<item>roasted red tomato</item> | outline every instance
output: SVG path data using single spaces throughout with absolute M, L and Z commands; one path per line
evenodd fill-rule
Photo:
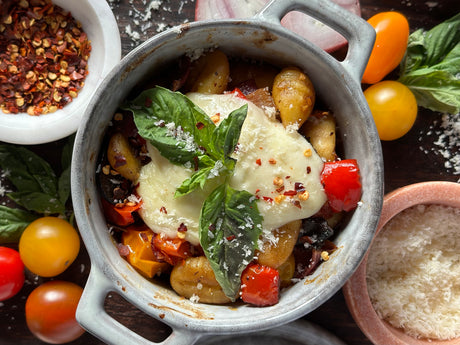
M 244 302 L 259 306 L 269 306 L 278 303 L 280 286 L 280 278 L 278 270 L 275 269 L 268 266 L 257 264 L 249 264 L 243 272 L 241 278 L 241 298 Z
M 24 283 L 25 278 L 24 275 L 24 266 L 22 262 L 19 254 L 16 250 L 6 247 L 0 247 L 0 301 L 2 301 L 10 298 L 17 294 L 21 289 Z
M 344 211 L 350 211 L 356 208 L 361 196 L 362 191 L 360 179 L 360 174 L 358 165 L 356 159 L 349 159 L 345 160 L 329 162 L 324 163 L 321 179 L 326 194 L 328 198 L 328 202 L 333 211 L 337 212 Z
M 409 35 L 409 24 L 405 16 L 397 12 L 390 11 L 376 14 L 368 20 L 368 23 L 373 26 L 376 32 L 376 40 L 362 79 L 362 83 L 372 84 L 381 81 L 384 77 L 398 66 L 404 56 L 407 46 Z
M 53 344 L 63 344 L 74 340 L 81 336 L 85 331 L 77 322 L 75 316 L 77 306 L 83 291 L 81 287 L 71 282 L 59 281 L 49 281 L 36 288 L 29 296 L 26 302 L 25 311 L 26 321 L 29 329 L 36 337 L 45 342 Z

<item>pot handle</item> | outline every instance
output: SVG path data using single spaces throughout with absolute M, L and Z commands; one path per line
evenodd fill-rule
M 254 17 L 269 22 L 279 25 L 281 20 L 287 13 L 295 10 L 303 12 L 311 16 L 335 30 L 346 38 L 348 42 L 348 51 L 346 57 L 341 63 L 345 70 L 347 70 L 354 80 L 360 84 L 366 66 L 375 41 L 375 29 L 363 19 L 329 0 L 272 0 Z
M 140 345 L 190 345 L 195 343 L 201 336 L 199 333 L 195 333 L 181 329 L 174 329 L 167 339 L 159 343 L 149 341 L 131 330 L 117 321 L 107 314 L 104 308 L 104 302 L 107 294 L 114 290 L 112 282 L 94 265 L 92 265 L 89 277 L 79 303 L 76 313 L 76 318 L 80 325 L 89 332 L 108 344 L 119 345 L 133 344 Z

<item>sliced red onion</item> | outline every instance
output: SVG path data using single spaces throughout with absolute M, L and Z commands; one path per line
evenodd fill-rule
M 289 13 L 281 20 L 281 24 L 285 27 L 310 41 L 326 51 L 332 52 L 342 47 L 347 43 L 344 37 L 324 24 L 301 12 L 294 11 Z M 195 12 L 195 20 L 219 19 L 232 18 L 247 18 L 256 14 L 269 0 L 197 0 Z M 359 0 L 332 0 L 336 3 L 351 12 L 359 16 L 361 15 Z

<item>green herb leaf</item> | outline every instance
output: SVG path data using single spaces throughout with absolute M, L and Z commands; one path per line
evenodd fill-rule
M 7 174 L 8 179 L 10 180 L 19 191 L 30 192 L 43 192 L 52 195 L 57 196 L 57 187 L 55 174 L 48 163 L 39 156 L 23 147 L 3 144 L 4 145 L 0 145 L 0 165 Z
M 407 49 L 405 57 L 401 63 L 401 74 L 398 80 L 410 88 L 413 92 L 419 105 L 432 110 L 441 112 L 454 114 L 460 112 L 460 78 L 457 77 L 460 70 L 460 13 L 453 17 L 436 26 L 427 32 L 423 30 L 418 30 L 410 35 Z
M 261 233 L 261 224 L 263 219 L 258 210 L 255 196 L 245 191 L 236 191 L 225 183 L 215 189 L 204 202 L 200 217 L 200 242 L 207 258 L 211 265 L 216 277 L 224 292 L 230 299 L 235 300 L 238 294 L 241 282 L 241 274 L 244 269 L 254 258 L 254 252 L 257 247 L 257 241 Z
M 16 188 L 15 192 L 8 193 L 7 196 L 19 205 L 30 211 L 46 215 L 58 213 L 65 216 L 65 204 L 70 195 L 70 160 L 73 140 L 71 137 L 63 150 L 62 162 L 64 170 L 59 179 L 49 164 L 43 159 L 25 147 L 5 144 L 0 145 L 0 165 L 6 176 Z
M 215 148 L 221 157 L 227 157 L 234 152 L 236 146 L 238 142 L 240 135 L 242 126 L 246 118 L 248 109 L 248 105 L 246 103 L 244 106 L 231 112 L 228 117 L 224 119 L 214 131 L 212 135 L 212 140 Z
M 189 162 L 193 162 L 195 158 L 204 155 L 203 149 L 209 155 L 216 159 L 221 158 L 215 156 L 215 151 L 211 144 L 210 138 L 215 127 L 215 125 L 205 113 L 185 96 L 178 92 L 174 92 L 160 87 L 157 87 L 143 91 L 135 100 L 123 106 L 123 109 L 132 111 L 134 116 L 134 120 L 141 136 L 151 142 L 160 152 L 165 157 L 175 164 L 185 164 Z
M 0 243 L 17 243 L 19 240 L 22 233 L 27 226 L 33 221 L 39 217 L 26 211 L 19 209 L 10 208 L 5 206 L 0 205 Z

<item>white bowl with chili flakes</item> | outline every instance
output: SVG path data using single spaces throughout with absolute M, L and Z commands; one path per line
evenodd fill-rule
M 5 2 L 8 13 L 0 18 L 0 45 L 5 48 L 0 54 L 0 141 L 23 145 L 40 144 L 57 140 L 72 134 L 77 130 L 91 97 L 105 76 L 121 60 L 121 41 L 117 23 L 109 6 L 105 0 L 27 0 Z M 57 20 L 57 27 L 52 28 L 52 24 L 45 25 L 41 18 L 53 18 L 53 13 L 58 13 L 62 16 Z M 23 73 L 14 83 L 9 79 L 18 73 Z M 12 31 L 17 34 L 16 39 L 11 37 Z M 25 46 L 20 41 L 29 42 Z M 9 86 L 9 92 L 4 91 Z M 77 63 L 71 59 L 78 59 Z

